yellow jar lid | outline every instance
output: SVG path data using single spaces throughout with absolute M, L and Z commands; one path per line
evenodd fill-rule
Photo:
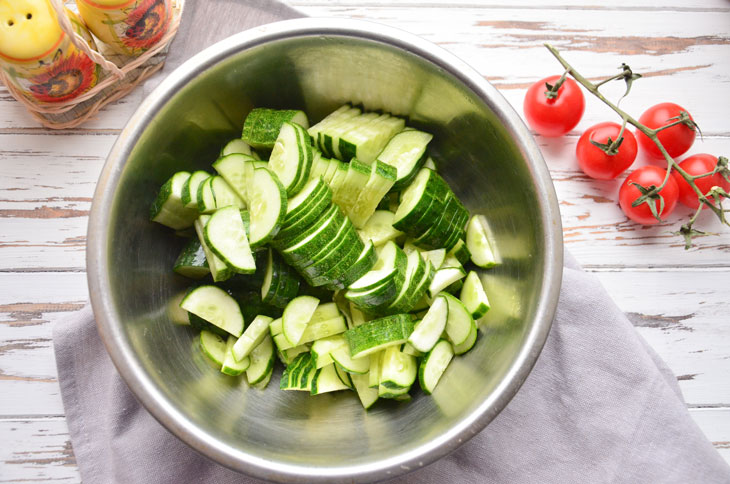
M 0 55 L 13 60 L 32 60 L 42 57 L 58 44 L 63 33 L 59 25 L 55 14 L 48 0 L 0 0 Z

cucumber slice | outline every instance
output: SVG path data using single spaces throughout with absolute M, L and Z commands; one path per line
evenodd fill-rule
M 256 270 L 256 265 L 248 241 L 240 210 L 234 206 L 229 206 L 218 210 L 211 215 L 204 228 L 204 235 L 205 241 L 211 251 L 235 271 L 244 274 L 253 274 Z
M 416 175 L 426 159 L 426 149 L 428 144 L 432 139 L 434 135 L 413 129 L 407 129 L 394 135 L 382 151 L 377 157 L 378 161 L 383 162 L 395 167 L 397 170 L 397 179 L 393 187 L 393 190 L 399 191 L 410 183 Z
M 236 341 L 235 336 L 229 336 L 226 345 L 226 355 L 221 368 L 222 373 L 232 376 L 236 376 L 240 375 L 247 370 L 251 362 L 250 358 L 246 357 L 239 361 L 237 361 L 233 353 L 233 347 Z
M 408 260 L 405 273 L 405 281 L 396 297 L 389 307 L 389 311 L 395 313 L 410 311 L 412 302 L 411 303 L 412 295 L 416 288 L 423 278 L 427 267 L 426 263 L 421 257 L 419 251 L 414 251 L 407 255 Z
M 275 266 L 273 253 L 272 249 L 269 248 L 267 252 L 267 263 L 261 289 L 261 298 L 264 303 L 271 304 L 275 297 L 277 287 L 279 282 L 278 277 L 275 280 L 274 274 L 279 268 Z
M 308 375 L 313 368 L 311 356 L 308 352 L 306 353 L 302 353 L 295 357 L 291 364 L 285 368 L 280 381 L 280 389 L 285 390 L 302 390 L 299 383 L 303 383 L 306 387 L 308 380 Z
M 236 337 L 240 336 L 243 330 L 244 322 L 240 308 L 237 301 L 224 290 L 212 285 L 204 285 L 191 290 L 183 299 L 181 303 L 182 308 L 224 330 Z
M 356 260 L 350 264 L 349 258 L 344 258 L 343 261 L 346 261 L 345 269 L 341 276 L 337 276 L 331 281 L 330 286 L 341 290 L 360 278 L 372 268 L 377 261 L 377 254 L 374 245 L 369 241 L 362 248 Z M 359 239 L 353 246 L 353 254 L 361 245 Z
M 370 166 L 361 162 L 354 157 L 348 165 L 348 170 L 340 188 L 337 192 L 337 196 L 333 197 L 333 202 L 339 205 L 342 210 L 348 215 L 353 211 L 359 195 L 362 189 L 366 186 L 371 170 Z
M 377 351 L 369 355 L 370 361 L 370 369 L 368 375 L 368 386 L 377 390 L 379 386 L 380 376 L 380 363 L 382 360 L 383 351 Z
M 243 200 L 248 201 L 247 188 L 249 182 L 249 178 L 253 172 L 254 164 L 254 158 L 249 155 L 237 153 L 233 153 L 221 157 L 213 163 L 213 167 L 216 171 Z
M 262 382 L 272 372 L 275 358 L 275 354 L 273 340 L 269 335 L 265 333 L 264 337 L 260 343 L 251 351 L 249 356 L 250 360 L 250 365 L 246 371 L 247 382 L 251 385 L 255 385 Z M 235 344 L 234 351 L 235 353 Z
M 364 241 L 371 240 L 376 247 L 380 247 L 389 241 L 393 241 L 404 233 L 392 227 L 392 225 L 395 215 L 394 213 L 386 210 L 376 210 L 373 214 L 359 231 L 360 236 Z
M 458 260 L 462 265 L 467 263 L 471 258 L 471 254 L 465 243 L 463 239 L 459 238 L 453 247 L 449 251 L 448 255 L 452 256 Z
M 199 186 L 202 182 L 211 176 L 207 171 L 199 170 L 192 173 L 190 177 L 185 182 L 182 189 L 181 198 L 183 205 L 187 208 L 197 210 L 198 205 L 197 202 L 197 194 Z
M 212 187 L 212 183 L 214 176 L 211 176 L 199 183 L 196 197 L 197 199 L 197 206 L 199 213 L 209 214 L 216 210 L 217 206 L 216 205 L 215 196 Z
M 261 390 L 265 389 L 268 385 L 270 381 L 273 374 L 273 365 L 272 365 L 265 376 L 264 377 L 261 381 L 257 383 L 252 385 L 252 387 Z
M 246 328 L 243 333 L 233 346 L 232 351 L 236 361 L 240 361 L 251 353 L 255 347 L 259 345 L 269 334 L 269 325 L 274 319 L 263 315 L 257 315 Z
M 426 394 L 431 394 L 454 356 L 454 352 L 450 343 L 445 340 L 439 340 L 433 348 L 421 362 L 419 370 L 419 382 L 422 389 Z
M 185 277 L 193 279 L 199 279 L 210 273 L 204 250 L 199 240 L 195 239 L 191 239 L 183 248 L 175 262 L 173 271 Z
M 466 341 L 472 328 L 476 328 L 474 321 L 470 313 L 461 301 L 448 293 L 441 293 L 439 297 L 445 299 L 448 305 L 448 313 L 445 330 L 446 334 L 451 342 L 456 346 L 460 345 Z
M 490 309 L 490 304 L 478 274 L 474 271 L 470 271 L 467 275 L 460 293 L 460 299 L 471 314 L 473 319 L 477 320 L 484 316 Z
M 419 358 L 425 355 L 424 354 L 424 353 L 416 349 L 411 345 L 409 343 L 405 343 L 402 348 L 402 352 L 413 356 Z
M 194 314 L 190 313 L 186 311 L 181 308 L 180 310 L 185 312 L 188 316 L 188 320 L 190 327 L 196 330 L 201 331 L 205 330 L 219 335 L 226 340 L 229 334 L 228 332 L 214 325 Z
M 312 263 L 299 265 L 299 269 L 312 286 L 316 287 L 334 283 L 342 278 L 353 265 L 362 250 L 362 244 L 350 221 L 346 217 L 343 225 L 335 238 L 316 255 L 312 257 Z
M 281 253 L 287 262 L 295 266 L 310 264 L 316 260 L 315 256 L 325 247 L 332 242 L 343 227 L 347 222 L 344 215 L 338 210 L 336 205 L 333 205 L 334 210 L 324 213 L 328 218 L 322 217 L 316 222 L 304 233 L 300 237 L 300 239 L 296 239 L 285 249 Z
M 255 108 L 249 113 L 244 122 L 242 134 L 242 139 L 253 147 L 259 149 L 259 148 L 270 149 L 274 148 L 277 138 L 284 123 L 295 123 L 306 129 L 309 125 L 308 118 L 304 112 L 297 110 L 277 110 L 266 108 Z
M 250 202 L 250 242 L 252 247 L 258 247 L 271 240 L 279 231 L 287 211 L 287 198 L 286 191 L 276 175 L 266 168 L 256 168 L 254 172 L 251 182 L 248 188 L 248 194 Z
M 321 152 L 317 148 L 313 148 L 313 161 L 312 166 L 309 177 L 309 181 L 316 180 L 323 176 L 329 167 L 330 164 L 328 159 L 323 157 Z
M 320 339 L 343 333 L 347 330 L 347 325 L 344 317 L 340 315 L 334 318 L 320 321 L 310 321 L 307 326 L 301 337 L 300 344 L 308 343 Z
M 391 305 L 398 295 L 396 280 L 397 271 L 393 271 L 388 278 L 383 280 L 382 284 L 370 289 L 361 291 L 349 290 L 346 292 L 345 297 L 354 303 L 358 307 L 372 312 L 386 306 Z
M 293 219 L 289 222 L 285 223 L 283 228 L 279 232 L 273 242 L 277 246 L 285 247 L 302 234 L 314 223 L 322 217 L 326 213 L 334 209 L 331 200 L 332 194 L 328 188 L 326 196 L 321 199 L 318 203 L 311 204 L 308 210 L 300 213 L 299 217 Z
M 349 215 L 356 227 L 362 228 L 367 221 L 376 210 L 380 202 L 383 198 L 392 188 L 397 176 L 397 170 L 393 167 L 381 162 L 377 161 L 371 165 L 371 171 L 367 182 L 358 195 L 357 201 L 354 206 Z
M 200 344 L 203 354 L 206 356 L 220 369 L 226 356 L 227 343 L 221 336 L 212 332 L 203 329 L 200 333 Z
M 317 395 L 334 391 L 345 390 L 350 389 L 347 385 L 343 383 L 337 373 L 333 363 L 319 369 L 317 369 L 311 381 L 311 386 L 310 395 Z
M 461 209 L 458 201 L 454 196 L 450 196 L 447 200 L 443 210 L 442 216 L 437 223 L 434 224 L 413 241 L 416 246 L 430 250 L 439 248 L 446 247 L 448 240 L 452 238 L 455 240 L 460 236 L 458 225 L 459 222 L 465 214 Z M 468 220 L 468 213 L 466 217 Z
M 349 346 L 351 357 L 356 358 L 362 357 L 378 351 L 387 347 L 404 343 L 413 330 L 413 322 L 410 315 L 404 314 L 399 314 L 374 320 L 348 330 L 344 334 Z
M 292 363 L 295 358 L 299 355 L 303 353 L 309 353 L 310 349 L 307 345 L 298 345 L 298 346 L 282 350 L 277 353 L 280 360 L 284 365 L 288 365 Z M 283 339 L 283 335 L 278 335 L 281 336 Z
M 284 310 L 282 318 L 282 333 L 288 342 L 294 346 L 299 344 L 301 338 L 320 301 L 312 296 L 299 296 L 291 301 Z
M 298 294 L 300 285 L 300 279 L 273 250 L 268 249 L 267 258 L 267 263 L 261 288 L 262 301 L 273 306 L 283 309 Z
M 487 234 L 485 222 L 482 220 L 483 216 L 479 215 L 474 215 L 469 221 L 467 228 L 466 239 L 466 244 L 471 254 L 472 262 L 479 267 L 484 268 L 490 268 L 496 265 L 496 259 L 492 250 Z
M 353 388 L 352 381 L 350 377 L 350 373 L 349 373 L 344 370 L 338 365 L 334 363 L 334 367 L 337 375 L 340 380 L 348 389 L 352 390 Z
M 409 303 L 410 307 L 410 311 L 417 311 L 422 309 L 426 309 L 429 307 L 429 303 L 426 297 L 426 294 L 435 272 L 430 261 L 426 261 L 426 268 L 423 277 L 411 294 Z
M 337 199 L 342 188 L 348 172 L 348 164 L 346 163 L 339 162 L 336 166 L 337 169 L 329 183 L 329 185 L 333 193 L 333 200 Z
M 443 268 L 436 271 L 433 276 L 427 292 L 429 297 L 433 298 L 453 283 L 465 277 L 467 275 L 462 267 L 451 267 L 449 268 Z
M 332 181 L 339 170 L 342 163 L 341 161 L 334 159 L 329 159 L 329 165 L 326 171 L 322 177 L 325 182 L 331 187 Z
M 370 360 L 369 356 L 365 356 L 357 358 L 351 358 L 349 347 L 346 346 L 342 346 L 331 351 L 331 359 L 345 371 L 349 373 L 364 374 L 368 372 L 370 368 Z
M 392 388 L 382 385 L 378 385 L 378 393 L 380 398 L 391 399 L 398 401 L 403 400 L 410 400 L 410 396 L 408 395 L 409 387 L 403 388 Z
M 215 200 L 215 209 L 230 206 L 235 206 L 239 208 L 246 208 L 246 204 L 231 187 L 222 176 L 211 176 L 210 186 Z
M 331 192 L 324 181 L 320 177 L 309 181 L 298 194 L 287 201 L 287 212 L 283 224 L 285 226 L 291 225 L 297 220 L 311 211 L 319 204 L 323 203 L 323 200 L 327 200 L 326 205 L 328 206 L 331 199 Z
M 272 151 L 269 161 L 270 168 L 279 178 L 288 196 L 293 196 L 301 189 L 308 179 L 313 158 L 311 145 L 309 143 L 309 137 L 306 132 L 301 126 L 285 122 L 282 127 Z
M 352 122 L 353 129 L 343 135 L 342 139 L 339 144 L 340 151 L 345 151 L 346 154 L 352 154 L 356 157 L 364 162 L 369 164 L 376 160 L 377 155 L 381 152 L 391 138 L 397 133 L 403 130 L 405 126 L 405 121 L 399 118 L 387 115 L 381 115 L 370 123 L 362 124 L 359 120 Z M 366 113 L 360 116 L 363 117 L 368 115 Z
M 435 171 L 423 168 L 418 173 L 411 184 L 401 193 L 400 204 L 395 214 L 394 227 L 407 233 L 411 230 L 419 231 L 424 227 L 430 226 L 437 221 L 431 218 L 426 223 L 422 223 L 423 217 L 432 213 L 431 206 L 435 201 L 439 207 L 443 205 L 441 201 L 449 191 L 448 186 Z M 438 216 L 443 215 L 439 210 L 434 210 Z
M 453 345 L 454 353 L 455 355 L 459 355 L 463 354 L 467 352 L 474 346 L 477 339 L 478 334 L 476 324 L 473 324 L 471 328 L 468 336 L 464 342 L 459 345 Z
M 428 251 L 422 251 L 421 254 L 425 260 L 430 261 L 434 269 L 437 270 L 441 268 L 445 259 L 447 254 L 446 249 L 441 248 Z
M 252 155 L 251 147 L 241 138 L 237 138 L 230 141 L 221 149 L 220 156 L 226 156 L 230 154 L 239 154 Z
M 312 357 L 315 361 L 315 368 L 321 368 L 329 364 L 333 363 L 331 352 L 339 348 L 347 348 L 347 342 L 341 334 L 315 340 L 311 347 L 311 351 Z
M 350 376 L 355 389 L 363 407 L 366 410 L 370 408 L 378 399 L 378 392 L 377 388 L 369 388 L 369 374 L 362 375 L 356 374 L 351 374 Z
M 397 391 L 405 388 L 406 392 L 415 381 L 417 376 L 418 370 L 416 358 L 400 351 L 398 346 L 392 346 L 385 349 L 383 355 L 380 368 L 380 386 L 388 389 Z
M 423 166 L 425 168 L 431 169 L 432 170 L 437 171 L 437 167 L 433 159 L 429 156 L 426 160 Z
M 408 338 L 408 343 L 417 350 L 426 353 L 430 351 L 438 341 L 446 327 L 449 313 L 449 306 L 447 300 L 443 297 L 436 297 L 433 303 L 424 317 L 414 325 L 414 329 Z
M 347 160 L 357 157 L 358 146 L 366 142 L 372 137 L 377 136 L 378 132 L 376 127 L 380 125 L 384 119 L 386 119 L 390 116 L 386 114 L 379 115 L 378 113 L 368 112 L 348 120 L 344 123 L 339 125 L 336 133 L 333 137 L 333 144 L 335 148 L 335 152 L 340 159 Z M 368 159 L 368 163 L 372 162 Z
M 162 185 L 155 200 L 150 207 L 150 220 L 169 227 L 175 230 L 179 230 L 187 228 L 192 225 L 198 214 L 195 210 L 189 209 L 184 206 L 182 200 L 182 189 L 186 181 L 190 178 L 191 174 L 185 171 L 181 171 L 176 173 Z
M 380 286 L 382 282 L 392 277 L 394 273 L 405 270 L 407 263 L 407 257 L 403 251 L 392 241 L 387 243 L 380 251 L 377 261 L 370 271 L 356 281 L 349 285 L 349 289 L 355 291 L 365 291 Z

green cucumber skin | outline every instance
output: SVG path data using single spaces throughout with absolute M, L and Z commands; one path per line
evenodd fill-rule
M 335 265 L 331 267 L 329 271 L 323 273 L 319 276 L 311 278 L 311 284 L 315 286 L 320 286 L 329 285 L 341 289 L 345 287 L 341 280 L 352 265 L 357 259 L 364 248 L 364 245 L 355 231 L 354 226 L 350 225 L 351 229 L 347 239 L 353 241 L 349 251 L 338 261 L 334 259 Z
M 344 334 L 345 338 L 348 343 L 352 357 L 354 357 L 372 346 L 372 341 L 377 338 L 381 342 L 406 340 L 413 330 L 414 324 L 411 315 L 407 314 L 399 314 L 370 321 L 348 330 Z
M 353 264 L 350 269 L 339 282 L 344 287 L 348 286 L 368 272 L 374 266 L 377 261 L 377 254 L 373 248 L 369 252 L 362 257 L 362 259 Z M 364 246 L 362 250 L 365 250 Z
M 200 241 L 196 238 L 189 241 L 182 249 L 174 265 L 173 270 L 177 273 L 186 277 L 195 279 L 199 279 L 206 276 L 210 272 L 206 257 Z
M 278 110 L 267 108 L 255 108 L 249 113 L 244 122 L 242 134 L 242 139 L 255 149 L 272 149 L 277 138 L 282 125 L 286 122 L 290 122 L 301 111 L 295 110 Z
M 327 226 L 320 230 L 314 238 L 310 240 L 304 245 L 292 250 L 286 249 L 281 252 L 288 264 L 295 266 L 314 262 L 312 259 L 314 255 L 318 254 L 339 232 L 345 222 L 345 215 L 339 210 L 335 210 L 331 217 L 320 223 L 327 223 Z M 306 236 L 300 240 L 292 242 L 288 247 L 293 247 L 306 238 Z
M 228 337 L 228 332 L 218 327 L 198 316 L 192 313 L 188 313 L 189 322 L 191 327 L 200 331 L 205 330 L 216 334 L 224 338 Z
M 411 184 L 411 183 L 415 178 L 418 172 L 424 167 L 425 163 L 428 158 L 428 153 L 424 150 L 423 154 L 416 163 L 413 170 L 409 174 L 402 178 L 396 181 L 390 191 L 392 193 L 401 191 Z
M 446 340 L 441 339 L 436 344 L 432 350 L 421 360 L 418 373 L 418 381 L 423 392 L 428 395 L 432 394 L 433 391 L 437 385 L 444 373 L 453 358 L 454 354 L 450 343 Z M 439 345 L 448 345 L 451 352 L 451 356 L 444 370 L 440 375 L 433 387 L 429 388 L 425 381 L 425 375 L 430 358 L 435 352 L 440 351 Z

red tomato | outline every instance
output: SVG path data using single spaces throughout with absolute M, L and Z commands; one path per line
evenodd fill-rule
M 574 80 L 567 78 L 558 90 L 556 98 L 550 99 L 544 94 L 548 90 L 545 84 L 547 82 L 554 86 L 561 76 L 551 76 L 535 83 L 529 88 L 524 99 L 523 108 L 526 119 L 531 129 L 546 137 L 556 137 L 564 135 L 577 125 L 583 114 L 585 106 L 584 96 L 579 86 Z
M 689 150 L 695 139 L 696 131 L 685 124 L 678 124 L 667 129 L 660 131 L 657 136 L 667 152 L 672 158 L 676 158 Z M 672 103 L 661 103 L 651 107 L 644 112 L 639 119 L 640 123 L 652 129 L 656 129 L 671 123 L 673 118 L 680 116 L 681 110 L 689 114 L 687 110 L 676 104 Z M 649 137 L 637 130 L 637 135 L 639 144 L 649 157 L 656 159 L 663 159 L 663 156 L 657 146 Z
M 648 204 L 643 203 L 635 207 L 631 204 L 642 195 L 640 190 L 631 183 L 637 183 L 646 188 L 652 185 L 659 186 L 663 181 L 666 175 L 666 170 L 653 166 L 644 166 L 634 171 L 629 175 L 621 186 L 619 193 L 619 201 L 621 209 L 631 220 L 644 225 L 653 225 L 659 222 L 652 214 Z M 664 207 L 660 214 L 662 218 L 669 215 L 675 208 L 678 198 L 678 187 L 671 175 L 665 186 L 659 193 L 664 199 Z M 661 205 L 659 200 L 653 200 L 658 213 Z
M 603 122 L 588 128 L 579 139 L 576 148 L 576 154 L 580 168 L 587 175 L 593 178 L 603 180 L 610 180 L 622 173 L 634 162 L 637 152 L 637 141 L 630 131 L 624 129 L 623 140 L 615 155 L 609 155 L 600 148 L 591 143 L 591 140 L 599 143 L 606 144 L 609 137 L 614 141 L 618 138 L 621 129 L 621 125 L 611 122 Z
M 687 158 L 678 165 L 690 175 L 699 175 L 713 171 L 718 161 L 718 157 L 708 154 L 696 154 Z M 690 208 L 698 209 L 700 203 L 698 196 L 687 181 L 674 169 L 672 176 L 677 184 L 679 189 L 679 201 Z M 694 182 L 704 195 L 714 186 L 721 186 L 726 192 L 730 192 L 730 182 L 724 179 L 720 173 L 713 174 L 715 175 L 695 179 Z M 706 204 L 703 208 L 708 208 Z

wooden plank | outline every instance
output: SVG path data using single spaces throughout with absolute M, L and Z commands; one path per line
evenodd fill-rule
M 692 405 L 713 405 L 730 403 L 730 381 L 726 378 L 730 371 L 730 328 L 727 324 L 727 271 L 688 270 L 678 271 L 603 271 L 595 272 L 620 308 L 628 313 L 640 332 L 667 362 L 678 377 L 687 402 Z M 0 415 L 50 415 L 63 413 L 57 385 L 51 339 L 51 326 L 67 314 L 80 308 L 86 297 L 85 275 L 81 273 L 38 273 L 0 274 L 0 394 L 7 396 L 0 400 Z
M 29 482 L 41 481 L 48 482 L 79 482 L 80 478 L 66 422 L 63 418 L 44 418 L 42 419 L 18 419 L 0 420 L 0 441 L 5 443 L 0 449 L 0 461 L 1 465 L 0 482 L 18 481 Z M 723 458 L 730 464 L 730 408 L 718 408 L 714 409 L 690 409 L 690 414 Z

